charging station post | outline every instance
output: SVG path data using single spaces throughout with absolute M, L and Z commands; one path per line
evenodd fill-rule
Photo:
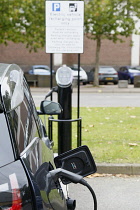
M 71 120 L 72 116 L 72 83 L 73 77 L 72 70 L 68 67 L 61 67 L 57 70 L 56 75 L 56 79 L 58 86 L 58 101 L 62 107 L 63 111 L 58 117 L 59 121 L 60 120 L 58 124 L 58 154 L 60 154 L 69 150 L 71 150 L 71 145 L 72 139 L 71 141 L 72 136 L 72 132 L 71 123 L 69 120 Z

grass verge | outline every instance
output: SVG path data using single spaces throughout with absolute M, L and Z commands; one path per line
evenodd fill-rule
M 140 108 L 138 107 L 94 107 L 90 108 L 86 107 L 82 107 L 80 110 L 80 115 L 82 118 L 82 145 L 87 145 L 90 149 L 93 156 L 96 162 L 119 163 L 140 163 Z M 75 121 L 72 125 L 72 148 L 76 148 L 77 136 L 77 127 Z M 53 123 L 53 133 L 54 147 L 54 151 L 57 151 L 57 123 Z M 73 108 L 72 114 L 72 118 L 75 119 L 77 118 L 76 108 Z

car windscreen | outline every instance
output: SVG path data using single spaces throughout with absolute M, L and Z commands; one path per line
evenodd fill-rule
M 78 71 L 78 68 L 70 67 L 73 71 Z M 80 70 L 81 72 L 81 67 Z
M 140 73 L 140 70 L 138 69 L 132 69 L 134 68 L 128 70 L 130 71 L 128 72 L 133 73 Z
M 99 73 L 108 73 L 106 72 L 111 73 L 116 73 L 116 70 L 113 68 L 108 67 L 110 68 L 101 68 L 103 67 L 99 68 Z
M 47 69 L 36 68 L 35 70 L 34 68 L 34 74 L 39 74 L 50 75 L 50 71 Z
M 135 68 L 135 69 L 140 70 L 140 66 L 136 67 Z

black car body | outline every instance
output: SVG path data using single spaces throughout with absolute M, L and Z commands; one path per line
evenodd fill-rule
M 19 66 L 12 64 L 0 64 L 0 209 L 13 210 L 31 210 L 54 209 L 67 209 L 66 201 L 61 187 L 59 182 L 50 182 L 46 180 L 46 174 L 55 167 L 51 143 L 46 134 L 45 128 L 38 115 L 31 95 L 27 83 Z
M 83 183 L 86 187 L 86 183 L 83 179 L 83 177 L 96 172 L 96 166 L 89 150 L 86 146 L 82 146 L 76 149 L 68 151 L 59 155 L 54 160 L 54 155 L 52 149 L 53 142 L 48 138 L 45 127 L 40 118 L 39 115 L 46 114 L 52 115 L 61 113 L 62 108 L 58 103 L 46 100 L 42 101 L 40 111 L 37 112 L 28 86 L 20 67 L 14 64 L 0 64 L 0 210 L 62 210 L 75 209 L 75 200 L 71 200 L 69 197 L 65 197 L 63 191 L 63 184 L 67 184 L 71 182 L 78 183 Z M 66 178 L 64 183 L 64 178 Z M 94 198 L 96 202 L 95 195 Z

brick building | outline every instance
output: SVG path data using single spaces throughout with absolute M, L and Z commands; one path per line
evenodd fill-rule
M 137 35 L 137 36 L 125 38 L 123 43 L 117 42 L 115 45 L 112 41 L 106 40 L 102 40 L 102 43 L 100 57 L 100 65 L 111 65 L 117 68 L 122 65 L 140 65 L 140 36 Z M 44 49 L 40 49 L 37 53 L 33 52 L 30 53 L 28 49 L 22 44 L 15 44 L 11 42 L 9 42 L 8 46 L 3 45 L 0 45 L 0 63 L 15 63 L 22 67 L 23 70 L 26 71 L 30 69 L 30 66 L 37 64 L 42 64 L 49 65 L 50 63 L 50 55 L 45 53 L 45 46 Z M 96 42 L 93 40 L 87 39 L 85 36 L 84 41 L 84 52 L 81 56 L 81 66 L 83 66 L 86 70 L 87 71 L 95 65 L 95 60 Z M 75 63 L 77 63 L 78 59 L 78 58 L 77 54 L 55 54 L 54 57 L 54 69 L 57 69 L 57 67 L 63 65 L 61 64 L 65 64 L 69 65 Z M 132 39 L 134 44 L 133 47 L 131 46 L 132 42 Z

